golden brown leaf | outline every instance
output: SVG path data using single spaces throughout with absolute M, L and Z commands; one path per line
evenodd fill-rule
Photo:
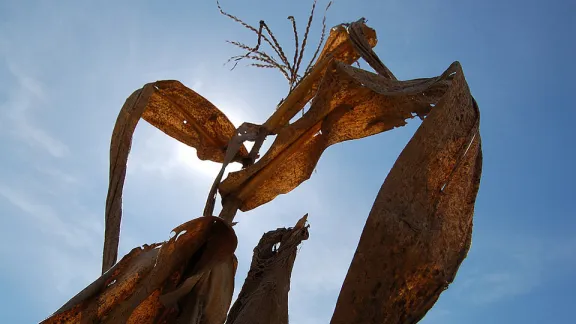
M 422 318 L 452 281 L 470 246 L 474 205 L 481 177 L 482 159 L 478 109 L 467 85 L 460 66 L 456 65 L 451 86 L 428 116 L 400 155 L 381 188 L 366 223 L 353 259 L 339 296 L 331 323 L 416 323 Z
M 169 240 L 160 244 L 135 248 L 111 269 L 74 297 L 43 323 L 159 323 L 165 320 L 178 320 L 182 318 L 198 320 L 200 315 L 203 319 L 194 323 L 214 324 L 223 322 L 231 301 L 233 291 L 236 262 L 233 254 L 237 244 L 237 238 L 232 228 L 220 219 L 215 217 L 201 217 L 183 224 L 174 229 L 175 235 Z M 186 285 L 190 278 L 199 278 L 194 285 Z M 180 313 L 180 305 L 185 305 Z M 193 309 L 195 313 L 188 313 Z
M 348 36 L 347 28 L 343 25 L 339 25 L 334 27 L 330 30 L 330 34 L 318 59 L 311 70 L 290 93 L 286 99 L 281 103 L 275 113 L 264 123 L 264 127 L 271 133 L 276 133 L 279 129 L 287 124 L 316 94 L 327 69 L 333 61 L 340 61 L 347 64 L 353 64 L 361 55 L 356 51 L 355 46 Z M 377 42 L 375 31 L 361 22 L 355 24 L 355 30 L 360 30 L 366 43 L 373 48 Z
M 290 289 L 290 279 L 297 252 L 298 245 L 309 237 L 308 228 L 305 224 L 308 215 L 304 215 L 293 228 L 281 228 L 264 234 L 255 248 L 253 257 L 249 272 L 237 299 L 231 308 L 226 323 L 229 324 L 288 324 L 288 293 Z
M 220 324 L 225 322 L 226 315 L 231 303 L 234 289 L 234 278 L 237 266 L 237 261 L 235 256 L 231 255 L 223 262 L 214 266 L 209 272 L 199 277 L 196 283 L 190 287 L 183 287 L 183 283 L 180 289 L 177 289 L 173 292 L 181 296 L 178 303 L 178 309 L 182 312 L 171 311 L 165 316 L 161 317 L 162 321 L 158 320 L 154 323 L 187 323 L 210 324 Z M 159 300 L 166 302 L 175 296 L 169 298 Z
M 235 131 L 235 127 L 224 114 L 209 101 L 197 93 L 188 88 L 178 81 L 170 80 L 153 82 L 152 85 L 156 90 L 151 96 L 143 113 L 142 118 L 168 135 L 189 146 L 196 148 L 198 158 L 202 160 L 209 160 L 222 163 L 224 159 L 226 148 Z M 242 146 L 235 160 L 239 161 L 243 157 L 247 156 L 246 148 Z
M 405 120 L 417 116 L 425 116 L 444 93 L 450 84 L 451 74 L 457 68 L 457 64 L 453 65 L 439 77 L 406 81 L 397 81 L 338 62 L 333 62 L 327 72 L 310 108 L 302 118 L 280 130 L 276 139 L 266 154 L 256 163 L 248 168 L 230 174 L 220 185 L 220 192 L 225 199 L 235 198 L 242 202 L 240 209 L 245 212 L 274 199 L 277 195 L 287 193 L 309 178 L 321 155 L 328 146 L 343 141 L 362 138 L 405 125 Z
M 105 236 L 102 273 L 106 271 L 116 263 L 122 212 L 122 194 L 128 158 L 134 132 L 138 121 L 142 118 L 168 135 L 187 145 L 196 148 L 198 157 L 202 160 L 211 160 L 217 162 L 223 162 L 228 143 L 235 133 L 235 128 L 225 115 L 206 99 L 177 81 L 167 80 L 147 84 L 141 89 L 137 90 L 127 99 L 118 116 L 111 140 L 110 157 L 110 180 L 106 204 L 105 221 Z M 241 145 L 233 161 L 239 161 L 248 155 L 246 148 Z
M 319 57 L 318 61 L 330 55 L 334 57 L 335 60 L 350 64 L 354 63 L 361 55 L 356 51 L 353 42 L 349 39 L 347 27 L 343 24 L 333 27 L 330 31 L 329 36 Z M 376 46 L 377 42 L 376 34 L 375 30 L 365 25 L 363 20 L 360 20 L 352 24 L 356 24 L 356 28 L 360 29 L 370 46 L 371 47 Z
M 397 80 L 393 74 L 381 61 L 377 55 L 371 48 L 375 46 L 370 43 L 370 36 L 365 34 L 364 18 L 360 20 L 352 23 L 348 28 L 349 38 L 355 49 L 368 64 L 380 75 L 393 80 Z

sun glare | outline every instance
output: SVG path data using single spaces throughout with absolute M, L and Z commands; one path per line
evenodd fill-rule
M 220 170 L 221 164 L 216 162 L 199 160 L 196 154 L 196 149 L 177 142 L 176 153 L 178 163 L 183 165 L 193 171 L 208 177 L 211 178 L 215 178 Z M 243 115 L 241 109 L 236 109 L 230 108 L 239 105 L 237 105 L 220 101 L 220 102 L 214 104 L 231 120 L 235 127 L 237 127 L 246 120 Z M 238 163 L 232 163 L 227 167 L 225 175 L 229 172 L 237 171 L 241 169 L 241 165 Z M 254 144 L 250 142 L 246 142 L 245 145 L 249 151 Z M 244 104 L 240 104 L 241 107 Z

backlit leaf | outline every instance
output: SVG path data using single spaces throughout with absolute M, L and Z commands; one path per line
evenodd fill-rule
M 474 205 L 479 186 L 482 167 L 481 141 L 479 131 L 479 111 L 467 85 L 460 66 L 456 65 L 451 86 L 424 121 L 396 161 L 380 190 L 367 220 L 356 251 L 339 296 L 331 323 L 417 323 L 434 304 L 440 295 L 454 279 L 457 271 L 470 248 Z
M 281 228 L 265 233 L 255 248 L 253 257 L 249 272 L 237 299 L 231 308 L 227 319 L 226 324 L 288 324 L 288 293 L 290 289 L 290 278 L 297 253 L 297 249 L 301 242 L 309 238 L 308 227 L 306 223 L 307 215 L 304 215 L 293 228 Z
M 290 93 L 286 99 L 279 105 L 277 111 L 264 123 L 264 127 L 271 133 L 277 133 L 281 127 L 285 126 L 316 94 L 324 76 L 333 61 L 338 61 L 348 64 L 354 63 L 361 55 L 357 51 L 355 46 L 350 38 L 346 26 L 343 24 L 334 27 L 330 30 L 330 34 L 318 59 L 311 70 L 298 84 Z M 362 22 L 354 23 L 355 30 L 363 35 L 363 40 L 367 47 L 374 47 L 377 42 L 375 31 Z
M 110 156 L 110 179 L 106 203 L 105 222 L 105 236 L 102 272 L 106 271 L 116 263 L 122 213 L 122 196 L 129 152 L 131 146 L 133 133 L 141 117 L 168 135 L 187 145 L 196 148 L 198 157 L 202 160 L 210 160 L 223 163 L 227 146 L 235 131 L 235 127 L 224 114 L 206 99 L 177 81 L 167 80 L 147 84 L 141 89 L 137 90 L 127 99 L 118 116 L 111 139 Z M 231 160 L 239 161 L 248 155 L 246 148 L 241 144 L 236 156 Z
M 192 90 L 188 88 L 178 81 L 169 80 L 151 83 L 155 90 L 149 100 L 146 108 L 142 114 L 142 118 L 168 135 L 189 146 L 196 148 L 199 159 L 223 163 L 226 148 L 236 129 L 226 116 L 208 100 Z M 243 157 L 247 156 L 246 147 L 242 147 L 236 158 L 237 162 Z
M 439 77 L 406 81 L 398 81 L 379 75 L 355 68 L 341 62 L 333 62 L 324 77 L 321 85 L 309 109 L 302 118 L 278 131 L 278 136 L 268 151 L 257 163 L 241 171 L 230 173 L 220 186 L 220 192 L 224 198 L 231 197 L 242 200 L 241 211 L 250 210 L 274 199 L 277 195 L 287 193 L 309 178 L 321 155 L 328 146 L 344 141 L 362 138 L 405 125 L 405 120 L 417 116 L 425 116 L 438 101 L 449 87 L 453 72 L 458 68 L 458 64 L 454 64 Z
M 233 229 L 219 218 L 213 217 L 201 217 L 183 224 L 174 229 L 175 235 L 169 240 L 160 244 L 135 248 L 111 269 L 74 297 L 43 323 L 161 323 L 165 321 L 174 323 L 178 320 L 197 323 L 221 324 L 224 320 L 232 298 L 236 261 L 233 253 L 237 245 L 237 239 Z M 194 284 L 186 284 L 196 279 Z

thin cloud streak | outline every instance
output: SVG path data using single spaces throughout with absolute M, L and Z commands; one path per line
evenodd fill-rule
M 89 248 L 95 246 L 95 237 L 101 233 L 94 233 L 94 226 L 85 226 L 80 222 L 76 222 L 64 221 L 50 205 L 38 202 L 19 191 L 0 183 L 0 197 L 22 211 L 27 217 L 32 225 L 36 227 L 46 235 L 53 237 L 59 237 L 63 239 L 66 246 L 74 248 Z
M 3 103 L 0 106 L 6 117 L 10 122 L 7 126 L 10 133 L 21 141 L 34 148 L 38 148 L 45 151 L 52 156 L 58 158 L 62 158 L 70 153 L 69 148 L 62 142 L 55 138 L 48 132 L 43 129 L 33 122 L 30 116 L 38 105 L 46 105 L 49 100 L 44 85 L 39 81 L 25 74 L 14 65 L 9 63 L 8 68 L 11 74 L 16 80 L 17 86 L 9 91 L 9 98 Z

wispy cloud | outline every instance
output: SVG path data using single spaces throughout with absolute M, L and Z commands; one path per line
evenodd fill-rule
M 57 179 L 63 183 L 67 185 L 76 185 L 80 184 L 80 180 L 75 176 L 71 174 L 54 167 L 48 167 L 43 165 L 39 165 L 35 168 L 41 173 Z
M 1 233 L 10 243 L 8 248 L 0 249 L 0 255 L 4 261 L 3 276 L 18 284 L 21 291 L 29 296 L 28 303 L 37 309 L 36 316 L 46 316 L 60 306 L 63 301 L 69 299 L 72 295 L 97 277 L 100 251 L 101 228 L 92 215 L 79 208 L 77 203 L 65 197 L 53 198 L 49 202 L 43 201 L 41 192 L 34 193 L 26 183 L 20 183 L 14 187 L 0 182 L 0 209 L 4 214 Z
M 45 151 L 53 157 L 60 158 L 65 156 L 70 153 L 68 146 L 54 137 L 35 122 L 32 117 L 35 108 L 39 105 L 45 105 L 49 102 L 49 98 L 46 93 L 44 85 L 38 80 L 22 72 L 15 64 L 7 63 L 8 69 L 15 81 L 15 86 L 10 89 L 8 97 L 6 101 L 0 104 L 1 110 L 9 122 L 5 126 L 9 131 L 11 135 L 30 146 Z
M 474 304 L 478 305 L 498 302 L 504 300 L 529 293 L 535 288 L 541 284 L 541 269 L 536 269 L 525 268 L 521 269 L 511 269 L 507 271 L 497 272 L 493 272 L 471 276 L 461 283 L 461 289 L 466 290 L 469 295 L 468 300 Z
M 0 183 L 0 197 L 14 206 L 24 213 L 30 221 L 29 223 L 36 227 L 47 235 L 59 237 L 64 240 L 65 245 L 74 248 L 94 248 L 95 236 L 101 233 L 94 233 L 94 227 L 89 224 L 83 224 L 82 221 L 75 221 L 68 219 L 65 222 L 50 205 L 38 202 L 22 192 Z
M 460 302 L 467 303 L 477 306 L 506 301 L 531 293 L 550 280 L 550 274 L 559 269 L 574 267 L 574 263 L 570 264 L 565 261 L 570 260 L 576 256 L 575 242 L 561 238 L 541 238 L 513 235 L 500 236 L 494 233 L 490 241 L 482 241 L 474 244 L 471 253 L 476 256 L 470 260 L 465 260 L 463 267 L 456 278 L 457 284 L 445 293 L 458 298 Z

